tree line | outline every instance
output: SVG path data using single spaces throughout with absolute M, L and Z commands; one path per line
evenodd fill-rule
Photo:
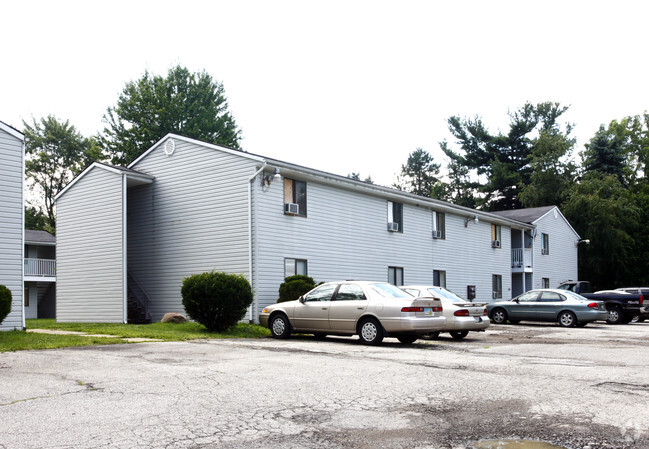
M 489 211 L 557 205 L 583 239 L 591 240 L 589 245 L 579 245 L 579 276 L 600 288 L 649 284 L 649 175 L 646 168 L 649 155 L 649 114 L 625 117 L 602 126 L 580 152 L 572 135 L 574 125 L 562 119 L 568 107 L 552 102 L 528 103 L 509 114 L 509 128 L 504 132 L 493 133 L 481 117 L 465 118 L 454 116 L 447 120 L 451 140 L 438 143 L 446 158 L 445 169 L 425 149 L 419 148 L 410 153 L 392 187 L 419 195 L 435 198 L 463 206 Z M 55 231 L 54 196 L 94 160 L 126 166 L 169 132 L 240 150 L 241 132 L 229 110 L 223 85 L 204 72 L 192 73 L 184 67 L 175 66 L 164 77 L 145 73 L 140 79 L 126 83 L 114 106 L 108 107 L 103 117 L 105 128 L 95 136 L 84 137 L 67 121 L 51 116 L 23 124 L 26 138 L 26 178 L 34 199 L 26 205 L 26 228 Z M 349 178 L 372 184 L 371 176 L 361 177 L 360 173 L 350 173 Z
M 440 176 L 440 167 L 429 153 L 420 148 L 412 152 L 403 166 L 395 187 L 413 193 L 487 211 L 527 208 L 555 205 L 559 207 L 581 238 L 591 243 L 578 245 L 580 279 L 590 280 L 597 289 L 649 285 L 649 174 L 646 167 L 649 156 L 649 114 L 630 116 L 602 125 L 578 154 L 574 156 L 576 141 L 571 135 L 574 126 L 561 119 L 568 108 L 557 103 L 545 102 L 534 105 L 529 102 L 509 115 L 509 128 L 504 132 L 492 133 L 480 117 L 471 118 L 449 117 L 448 128 L 454 141 L 440 141 L 440 148 L 448 159 L 445 176 Z

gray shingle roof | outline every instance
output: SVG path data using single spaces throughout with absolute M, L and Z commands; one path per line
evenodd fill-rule
M 499 215 L 503 217 L 531 224 L 538 219 L 556 207 L 557 206 L 544 206 L 544 207 L 499 211 L 491 212 L 494 214 Z
M 56 244 L 56 237 L 53 235 L 45 231 L 35 230 L 25 230 L 25 242 L 28 243 L 32 242 L 37 243 L 41 243 Z

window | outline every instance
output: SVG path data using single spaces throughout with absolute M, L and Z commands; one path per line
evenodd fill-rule
M 307 193 L 306 182 L 288 178 L 284 178 L 284 193 L 285 213 L 291 215 L 296 215 L 306 217 L 307 215 Z
M 399 286 L 404 285 L 404 271 L 402 267 L 388 267 L 388 282 L 393 285 Z
M 330 301 L 335 290 L 338 284 L 326 284 L 328 285 L 323 285 L 313 290 L 305 296 L 305 302 L 324 301 Z
M 526 303 L 537 302 L 538 296 L 539 296 L 538 292 L 533 291 L 531 292 L 527 292 L 521 295 L 516 298 L 519 303 Z
M 403 232 L 403 204 L 390 201 L 388 201 L 387 216 L 388 230 L 394 232 Z
M 502 276 L 500 275 L 494 275 L 496 274 L 492 275 L 492 297 L 493 299 L 497 299 L 502 298 Z
M 437 211 L 433 211 L 433 238 L 441 239 L 445 239 L 445 214 Z
M 542 278 L 542 288 L 547 289 L 551 288 L 550 287 L 550 279 L 548 278 Z
M 542 248 L 541 253 L 544 255 L 549 255 L 549 235 L 544 233 L 543 232 L 541 238 Z
M 361 300 L 367 300 L 360 286 L 352 284 L 341 284 L 335 297 L 334 300 L 338 301 Z
M 24 305 L 25 307 L 29 307 L 29 287 L 25 285 L 23 295 L 24 293 Z
M 540 296 L 540 301 L 543 302 L 558 302 L 565 301 L 566 297 L 558 293 L 554 292 L 542 292 Z
M 442 287 L 446 288 L 446 271 L 437 270 L 433 270 L 433 285 L 435 286 Z
M 492 236 L 492 247 L 495 248 L 501 248 L 501 227 L 500 225 L 492 224 L 492 232 L 491 230 Z
M 299 259 L 285 258 L 285 277 L 296 275 L 308 275 L 307 264 L 307 260 L 303 259 Z

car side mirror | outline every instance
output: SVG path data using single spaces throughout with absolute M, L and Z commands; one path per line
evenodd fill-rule
M 513 301 L 517 303 L 519 303 L 519 299 L 517 298 L 516 297 Z
M 305 298 L 304 296 L 300 296 L 298 299 L 299 302 L 303 304 L 305 302 Z

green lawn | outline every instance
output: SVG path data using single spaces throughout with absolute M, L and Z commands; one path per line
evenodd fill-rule
M 76 323 L 56 323 L 54 319 L 39 319 L 37 320 L 26 320 L 26 329 L 53 329 L 84 332 L 91 334 L 98 334 L 113 335 L 119 338 L 90 337 L 63 335 L 39 334 L 20 331 L 0 332 L 0 352 L 28 349 L 40 349 L 122 343 L 126 343 L 122 338 L 148 338 L 169 341 L 180 341 L 196 339 L 247 338 L 257 338 L 269 336 L 270 332 L 266 328 L 253 324 L 238 324 L 225 333 L 216 333 L 207 331 L 204 326 L 193 322 L 179 324 L 167 323 L 156 323 L 140 325 L 122 324 Z

